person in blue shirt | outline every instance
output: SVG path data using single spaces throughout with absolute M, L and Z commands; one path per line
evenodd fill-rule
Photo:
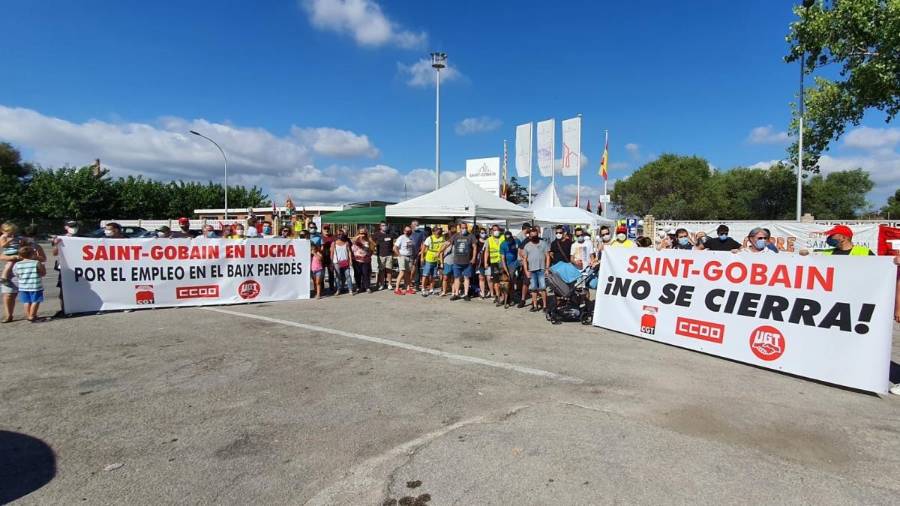
M 419 222 L 416 220 L 412 220 L 410 227 L 412 230 L 412 234 L 410 235 L 412 251 L 417 252 L 421 251 L 422 245 L 430 233 L 428 233 L 424 230 L 419 228 Z M 411 269 L 410 277 L 415 290 L 420 290 L 421 268 L 421 255 L 416 254 Z
M 519 267 L 519 251 L 520 243 L 508 229 L 504 234 L 505 240 L 500 246 L 501 258 L 503 262 L 503 269 L 507 276 L 509 281 L 509 288 L 505 294 L 504 307 L 508 309 L 512 301 L 512 294 L 517 292 L 517 282 L 520 278 L 518 273 Z
M 317 231 L 317 226 L 314 222 L 309 225 L 309 239 L 312 246 L 322 246 L 322 238 L 321 234 Z

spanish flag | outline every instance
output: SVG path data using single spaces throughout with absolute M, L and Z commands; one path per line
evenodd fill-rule
M 604 181 L 608 180 L 608 131 L 606 131 L 605 145 L 600 165 L 600 175 Z

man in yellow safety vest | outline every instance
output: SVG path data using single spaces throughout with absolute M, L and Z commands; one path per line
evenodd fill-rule
M 499 226 L 495 224 L 491 227 L 491 234 L 487 239 L 487 246 L 484 250 L 484 256 L 482 260 L 485 270 L 485 275 L 490 277 L 491 282 L 491 290 L 494 297 L 495 305 L 501 305 L 500 280 L 503 273 L 501 259 L 502 258 L 501 245 L 506 241 Z

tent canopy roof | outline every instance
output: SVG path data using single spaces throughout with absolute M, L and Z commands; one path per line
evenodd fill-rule
M 385 221 L 385 206 L 377 206 L 375 207 L 365 207 L 353 208 L 341 211 L 323 215 L 321 219 L 322 223 L 337 224 L 375 224 Z
M 532 211 L 514 204 L 485 191 L 467 178 L 463 177 L 432 192 L 394 205 L 387 206 L 385 213 L 387 217 L 419 218 L 425 220 L 432 218 L 470 218 L 525 221 L 532 219 Z

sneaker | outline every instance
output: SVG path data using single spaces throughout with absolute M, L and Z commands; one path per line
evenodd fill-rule
M 504 304 L 504 309 L 509 309 L 511 305 L 508 302 Z
M 422 291 L 424 292 L 421 292 L 422 297 L 428 297 L 429 294 L 431 294 L 427 291 Z
M 449 300 L 451 301 L 455 301 L 460 299 L 459 295 L 453 294 L 455 295 L 451 296 Z
M 464 301 L 471 301 L 471 298 L 468 294 L 463 297 Z
M 523 308 L 525 307 L 525 303 L 524 301 L 520 301 L 516 306 L 518 308 Z
M 406 290 L 406 292 L 407 294 L 412 295 L 416 293 L 416 291 L 414 288 L 410 287 Z M 399 288 L 398 289 L 399 291 Z
M 533 306 L 528 310 L 531 312 L 536 312 L 540 311 L 540 310 L 537 306 Z
M 447 292 L 440 292 L 439 296 L 441 297 L 445 297 L 449 295 Z
M 889 391 L 892 394 L 896 395 L 900 395 L 900 383 L 899 383 L 892 386 Z
M 394 290 L 394 294 L 397 295 L 405 295 L 405 292 L 404 292 L 398 288 L 399 289 Z

